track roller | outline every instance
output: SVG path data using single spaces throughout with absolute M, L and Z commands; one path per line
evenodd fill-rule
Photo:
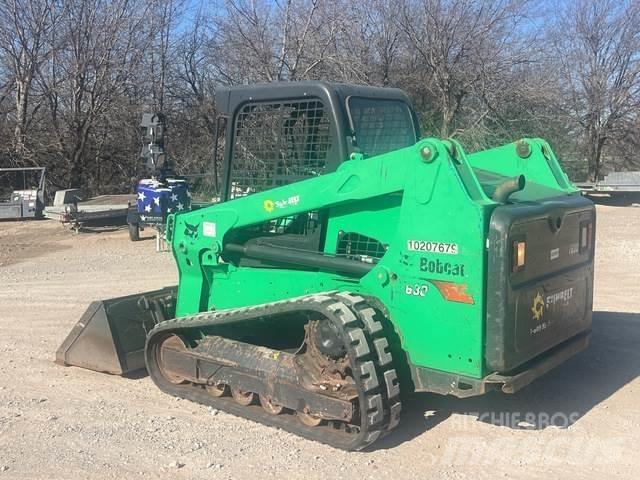
M 208 385 L 205 388 L 209 394 L 210 394 L 215 397 L 220 397 L 224 396 L 227 391 L 228 390 L 226 385 L 221 383 L 216 384 Z
M 315 427 L 321 424 L 323 418 L 305 412 L 297 411 L 296 414 L 297 418 L 305 425 L 311 427 Z
M 247 406 L 253 404 L 255 399 L 255 393 L 245 391 L 237 387 L 233 387 L 235 388 L 231 388 L 231 394 L 234 400 L 239 404 L 243 406 Z
M 277 404 L 273 402 L 271 397 L 266 395 L 260 395 L 259 398 L 260 403 L 264 410 L 273 415 L 278 415 L 283 412 L 284 408 L 282 405 Z

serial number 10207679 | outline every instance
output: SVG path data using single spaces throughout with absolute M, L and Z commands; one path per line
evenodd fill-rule
M 417 240 L 407 240 L 407 246 L 408 250 L 413 251 L 429 252 L 434 253 L 450 254 L 457 255 L 458 253 L 458 243 L 441 242 L 437 242 Z

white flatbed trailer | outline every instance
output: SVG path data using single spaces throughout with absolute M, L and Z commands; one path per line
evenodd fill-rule
M 117 195 L 104 195 L 91 198 L 87 200 L 46 207 L 44 213 L 47 218 L 57 220 L 64 224 L 69 224 L 71 228 L 78 232 L 82 228 L 90 224 L 111 225 L 122 225 L 126 224 L 127 216 L 129 205 L 135 203 L 136 197 L 134 194 L 121 194 Z

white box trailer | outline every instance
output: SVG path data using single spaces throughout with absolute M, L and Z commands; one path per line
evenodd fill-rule
M 0 168 L 0 219 L 19 219 L 42 218 L 45 204 L 45 198 L 44 194 L 45 186 L 45 167 L 13 167 L 11 168 Z

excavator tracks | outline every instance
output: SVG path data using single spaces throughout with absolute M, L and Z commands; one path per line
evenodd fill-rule
M 328 292 L 250 307 L 202 313 L 161 322 L 148 334 L 145 352 L 146 367 L 154 382 L 165 393 L 197 402 L 345 450 L 362 450 L 398 425 L 401 410 L 400 390 L 392 356 L 378 312 L 362 297 L 344 292 Z M 307 318 L 304 343 L 296 350 L 280 350 L 226 338 L 229 327 L 268 318 L 298 315 Z

